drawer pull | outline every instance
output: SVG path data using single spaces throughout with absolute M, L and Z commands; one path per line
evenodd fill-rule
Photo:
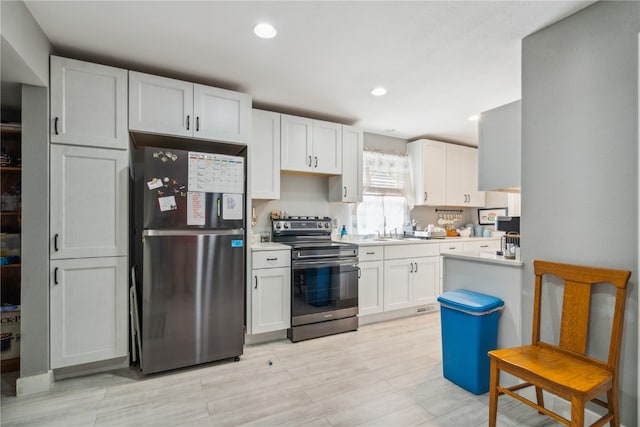
M 366 255 L 375 255 L 375 252 L 366 252 Z
M 275 261 L 279 259 L 276 257 L 274 258 L 266 258 L 267 261 Z
M 449 247 L 449 250 L 454 250 L 457 248 L 455 247 Z
M 487 248 L 490 246 L 488 245 L 480 245 L 481 248 Z

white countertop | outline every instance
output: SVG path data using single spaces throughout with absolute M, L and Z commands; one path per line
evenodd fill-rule
M 290 250 L 291 246 L 279 243 L 269 242 L 259 242 L 255 243 L 252 243 L 251 246 L 252 251 L 263 251 L 284 250 Z
M 513 259 L 507 259 L 502 256 L 495 255 L 495 252 L 488 252 L 476 251 L 474 252 L 460 252 L 444 253 L 441 255 L 445 258 L 452 258 L 487 263 L 504 265 L 512 267 L 521 268 L 523 267 L 523 262 Z
M 433 244 L 457 242 L 472 242 L 483 241 L 500 240 L 499 236 L 491 237 L 449 237 L 442 239 L 421 239 L 417 238 L 385 239 L 366 239 L 359 237 L 348 237 L 344 239 L 334 239 L 335 242 L 344 242 L 353 243 L 362 246 L 374 246 L 395 245 L 418 244 Z

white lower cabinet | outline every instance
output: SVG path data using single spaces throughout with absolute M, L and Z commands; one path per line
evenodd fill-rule
M 51 260 L 50 295 L 50 326 L 51 368 L 58 368 L 122 357 L 128 355 L 128 262 L 127 257 L 107 257 L 103 258 L 93 258 L 58 260 Z
M 439 286 L 439 257 L 423 257 L 407 259 L 397 259 L 384 261 L 384 311 L 417 306 L 434 303 L 438 294 Z
M 291 287 L 290 250 L 277 250 L 275 251 L 253 251 L 252 256 L 251 302 L 251 334 L 268 332 L 286 329 L 290 327 L 291 315 Z
M 359 249 L 359 268 L 360 272 L 358 288 L 358 307 L 360 316 L 382 312 L 384 309 L 384 279 L 383 246 L 364 246 Z

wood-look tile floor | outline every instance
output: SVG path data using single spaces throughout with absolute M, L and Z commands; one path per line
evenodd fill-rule
M 132 369 L 58 381 L 49 392 L 19 397 L 2 396 L 0 419 L 2 426 L 307 426 L 429 426 L 464 427 L 487 426 L 488 394 L 475 396 L 442 377 L 440 323 L 438 312 L 398 320 L 363 326 L 358 331 L 293 344 L 287 340 L 247 346 L 240 362 L 224 361 L 142 378 Z M 500 400 L 498 422 L 499 426 L 549 426 L 558 424 L 513 399 Z

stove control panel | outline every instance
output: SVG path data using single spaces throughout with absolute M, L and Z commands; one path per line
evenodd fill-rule
M 289 218 L 277 219 L 273 219 L 272 225 L 274 233 L 280 233 L 285 231 L 290 232 L 298 232 L 302 234 L 309 231 L 321 231 L 326 233 L 330 233 L 331 225 L 331 218 L 325 217 L 287 217 Z

